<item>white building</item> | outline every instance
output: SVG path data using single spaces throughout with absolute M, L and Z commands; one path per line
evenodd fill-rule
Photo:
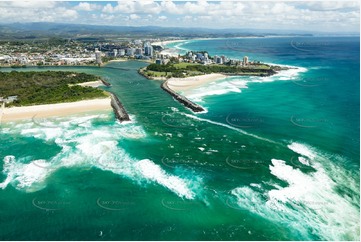
M 135 40 L 132 42 L 136 45 L 141 45 L 142 44 L 142 40 L 141 40 L 137 39 L 139 40 Z
M 125 56 L 125 49 L 119 49 L 119 56 Z
M 228 60 L 226 56 L 222 55 L 221 57 L 222 61 L 222 63 L 226 63 Z
M 1 98 L 1 101 L 6 103 L 7 104 L 11 103 L 18 100 L 18 96 L 9 96 L 6 98 Z
M 126 51 L 126 55 L 129 56 L 134 56 L 135 50 L 134 48 L 127 48 Z
M 202 53 L 196 53 L 196 58 L 200 60 L 202 60 L 204 58 Z
M 136 48 L 135 50 L 135 54 L 138 55 L 142 55 L 142 48 Z
M 249 61 L 247 56 L 244 56 L 243 61 L 243 65 L 248 65 L 248 63 Z
M 221 57 L 216 55 L 215 55 L 213 59 L 214 63 L 219 64 L 223 64 L 223 61 Z
M 147 56 L 153 56 L 153 48 L 150 43 L 151 42 L 146 42 L 144 46 L 144 54 Z
M 96 64 L 100 65 L 101 64 L 102 64 L 101 56 L 101 52 L 96 48 L 95 51 L 95 56 Z

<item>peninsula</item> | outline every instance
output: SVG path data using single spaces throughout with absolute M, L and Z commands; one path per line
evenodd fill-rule
M 201 112 L 205 109 L 189 100 L 177 92 L 192 89 L 211 82 L 231 76 L 257 76 L 264 77 L 273 75 L 280 71 L 289 69 L 288 67 L 284 67 L 266 64 L 259 61 L 250 61 L 248 57 L 244 56 L 242 60 L 230 59 L 223 55 L 219 56 L 210 56 L 207 51 L 189 51 L 184 55 L 172 56 L 161 54 L 159 54 L 155 62 L 139 70 L 139 73 L 149 79 L 164 81 L 160 87 L 171 95 L 181 103 L 195 112 Z
M 0 102 L 1 106 L 0 115 L 1 121 L 11 121 L 25 119 L 30 119 L 36 116 L 38 118 L 69 115 L 87 112 L 114 109 L 116 116 L 120 121 L 129 120 L 129 117 L 115 95 L 94 87 L 103 86 L 109 86 L 110 84 L 96 76 L 82 73 L 55 71 L 36 72 L 38 71 L 22 72 L 10 71 L 12 72 L 0 72 Z

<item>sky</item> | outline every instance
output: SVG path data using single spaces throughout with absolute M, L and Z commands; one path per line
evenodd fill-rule
M 113 1 L 22 1 L 18 0 L 12 1 L 0 1 L 0 23 L 25 22 L 48 22 L 102 25 L 136 26 L 193 27 L 216 28 L 267 29 L 301 30 L 331 32 L 354 32 L 359 33 L 360 25 L 360 6 L 358 1 L 276 1 L 248 1 L 244 0 L 234 1 L 230 0 L 224 1 L 212 1 L 200 0 L 196 1 L 148 0 L 129 1 L 131 0 Z

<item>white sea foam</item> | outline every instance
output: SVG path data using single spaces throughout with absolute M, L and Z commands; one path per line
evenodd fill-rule
M 6 156 L 4 159 L 4 169 L 3 171 L 7 176 L 4 182 L 0 183 L 0 187 L 3 189 L 6 188 L 9 183 L 13 183 L 16 187 L 20 189 L 24 189 L 28 191 L 35 191 L 39 190 L 43 188 L 43 183 L 47 177 L 48 174 L 46 169 L 37 165 L 37 163 L 47 163 L 43 160 L 35 160 L 28 164 L 24 164 L 21 162 L 17 162 L 14 156 Z
M 242 89 L 248 88 L 249 83 L 262 83 L 278 81 L 287 81 L 296 79 L 300 74 L 307 71 L 307 69 L 302 67 L 291 66 L 285 65 L 278 65 L 280 66 L 292 68 L 293 69 L 283 70 L 274 75 L 265 77 L 247 76 L 239 76 L 229 77 L 210 83 L 201 86 L 193 90 L 189 90 L 183 93 L 186 97 L 195 102 L 204 102 L 203 98 L 209 96 L 217 95 L 221 95 L 233 92 L 234 93 L 240 93 Z M 269 65 L 275 65 L 274 63 Z
M 185 52 L 190 50 L 186 48 L 183 48 L 182 46 L 191 42 L 192 41 L 183 41 L 185 42 L 180 42 L 180 43 L 174 46 L 174 48 Z
M 309 160 L 303 157 L 298 157 L 299 162 L 303 164 L 304 165 L 310 166 L 310 164 Z
M 179 110 L 179 109 L 175 107 L 171 107 L 171 110 L 174 112 L 178 112 Z
M 251 183 L 250 186 L 261 189 L 262 188 L 261 185 L 255 183 Z
M 4 159 L 4 165 L 3 172 L 8 175 L 7 176 L 5 180 L 1 183 L 0 184 L 0 188 L 4 189 L 5 188 L 6 188 L 9 183 L 13 180 L 15 174 L 11 173 L 11 167 L 15 162 L 15 157 L 13 156 L 6 156 Z
M 241 93 L 241 88 L 229 83 L 230 82 L 221 81 L 223 82 L 213 82 L 190 91 L 187 91 L 185 94 L 186 97 L 195 102 L 203 102 L 202 98 L 208 96 L 218 95 L 222 95 L 231 92 Z
M 142 175 L 147 179 L 151 181 L 154 181 L 162 185 L 172 191 L 176 193 L 178 196 L 183 197 L 189 199 L 194 199 L 195 197 L 195 193 L 190 190 L 187 185 L 186 181 L 176 176 L 170 175 L 169 175 L 163 170 L 162 170 L 160 166 L 155 164 L 151 161 L 147 159 L 140 161 L 136 163 L 136 166 Z
M 261 191 L 254 189 L 255 185 L 240 187 L 232 190 L 232 194 L 237 197 L 238 205 L 271 220 L 279 222 L 286 222 L 301 235 L 302 239 L 314 239 L 313 234 L 319 235 L 322 240 L 360 240 L 359 202 L 358 204 L 359 197 L 358 193 L 359 189 L 357 174 L 353 174 L 336 164 L 321 152 L 316 151 L 316 149 L 297 143 L 291 143 L 289 148 L 311 159 L 311 164 L 316 171 L 306 173 L 297 168 L 287 165 L 285 161 L 276 159 L 272 159 L 272 165 L 270 165 L 270 172 L 274 177 L 287 183 L 289 185 L 283 187 L 277 184 L 266 184 L 273 185 L 276 189 L 267 190 L 263 188 Z M 349 195 L 340 194 L 339 190 L 350 190 Z M 258 185 L 263 187 L 263 183 Z M 311 235 L 310 231 L 314 231 Z
M 141 182 L 155 182 L 175 193 L 179 196 L 188 199 L 193 199 L 196 195 L 190 188 L 191 181 L 174 175 L 169 174 L 158 165 L 149 160 L 143 160 L 139 161 L 129 156 L 125 150 L 119 146 L 118 141 L 124 139 L 139 139 L 145 137 L 146 134 L 142 127 L 133 122 L 128 124 L 120 124 L 115 122 L 113 125 L 99 126 L 92 128 L 91 123 L 94 118 L 102 118 L 98 116 L 88 116 L 68 119 L 65 118 L 42 121 L 43 125 L 46 121 L 47 127 L 40 126 L 38 122 L 13 124 L 13 127 L 4 131 L 9 134 L 20 134 L 27 137 L 34 137 L 46 141 L 52 141 L 62 148 L 60 152 L 49 160 L 35 160 L 23 162 L 23 157 L 6 156 L 4 160 L 4 167 L 3 172 L 6 176 L 5 180 L 0 184 L 0 188 L 4 189 L 10 184 L 18 189 L 30 192 L 41 189 L 46 186 L 46 179 L 50 176 L 57 170 L 61 168 L 82 167 L 96 167 L 100 169 L 110 171 L 121 176 Z
M 266 64 L 273 65 L 290 68 L 291 69 L 279 71 L 277 74 L 271 76 L 265 77 L 261 77 L 263 78 L 255 80 L 257 83 L 257 81 L 262 82 L 270 82 L 280 80 L 293 80 L 297 78 L 300 74 L 308 71 L 308 69 L 303 67 L 287 65 L 283 65 L 270 63 L 266 63 Z
M 316 156 L 316 152 L 312 150 L 313 149 L 305 145 L 298 143 L 294 142 L 287 146 L 287 147 L 293 151 L 301 155 L 305 156 L 310 159 L 314 159 Z

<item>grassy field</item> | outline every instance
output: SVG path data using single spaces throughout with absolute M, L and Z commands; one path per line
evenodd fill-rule
M 256 65 L 252 68 L 256 69 L 260 69 L 269 70 L 270 68 L 270 66 L 266 65 Z
M 183 63 L 178 63 L 173 65 L 175 68 L 180 69 L 184 69 L 188 67 L 189 66 L 201 65 L 197 63 L 191 63 L 181 62 Z

